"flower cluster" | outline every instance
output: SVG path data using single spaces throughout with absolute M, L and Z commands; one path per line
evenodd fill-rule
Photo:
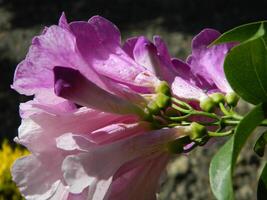
M 41 35 L 35 37 L 26 57 L 17 67 L 12 88 L 25 95 L 34 95 L 34 100 L 21 104 L 20 111 L 22 121 L 16 142 L 25 146 L 32 154 L 17 160 L 12 169 L 13 179 L 27 200 L 63 200 L 86 199 L 95 200 L 154 199 L 158 188 L 158 180 L 172 154 L 186 152 L 198 145 L 204 144 L 209 138 L 208 131 L 212 131 L 218 120 L 210 111 L 216 112 L 216 106 L 232 105 L 236 104 L 236 98 L 225 78 L 223 70 L 223 62 L 226 54 L 234 44 L 225 44 L 208 47 L 210 43 L 219 37 L 220 33 L 212 29 L 204 29 L 192 40 L 192 53 L 185 62 L 171 57 L 165 43 L 159 36 L 155 36 L 152 41 L 142 36 L 128 39 L 122 46 L 118 28 L 109 21 L 99 16 L 94 16 L 87 22 L 82 21 L 68 23 L 63 13 L 58 24 L 45 28 Z M 211 123 L 207 130 L 202 124 Z

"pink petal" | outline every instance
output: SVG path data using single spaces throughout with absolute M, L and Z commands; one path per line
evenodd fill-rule
M 130 123 L 130 124 L 124 121 L 125 122 L 115 123 L 97 130 L 92 132 L 88 137 L 90 140 L 97 141 L 98 144 L 102 144 L 121 139 L 129 137 L 135 135 L 142 134 L 146 131 L 150 130 L 151 129 L 150 124 L 145 122 L 135 123 Z
M 59 96 L 67 99 L 77 104 L 96 109 L 102 111 L 113 113 L 122 114 L 142 114 L 142 110 L 130 102 L 122 99 L 114 95 L 107 92 L 85 78 L 79 71 L 68 68 L 62 67 L 54 67 L 55 81 L 55 93 Z
M 103 43 L 108 42 L 106 43 L 112 42 L 118 45 L 120 44 L 121 40 L 120 32 L 119 30 L 113 23 L 106 19 L 100 16 L 94 16 L 88 20 L 88 23 L 92 26 Z
M 124 51 L 133 59 L 134 59 L 133 51 L 135 46 L 138 39 L 138 37 L 131 37 L 133 38 L 128 38 L 125 42 L 122 48 L 123 48 Z
M 174 81 L 172 85 L 171 86 L 172 91 L 175 96 L 186 100 L 196 100 L 198 101 L 203 97 L 207 95 L 201 89 L 196 86 L 195 86 L 189 82 L 185 80 L 180 77 L 177 76 Z
M 220 34 L 218 31 L 211 29 L 205 29 L 194 37 L 192 43 L 192 55 L 188 56 L 187 62 L 190 66 L 193 73 L 201 76 L 205 78 L 210 84 L 214 83 L 217 87 L 219 89 L 223 92 L 227 93 L 232 91 L 232 90 L 225 77 L 223 67 L 224 60 L 226 55 L 229 51 L 234 45 L 233 43 L 223 44 L 219 45 L 215 45 L 211 47 L 207 46 L 220 36 Z
M 75 194 L 69 193 L 68 198 L 67 200 L 83 200 L 87 199 L 88 193 L 88 189 L 84 189 L 86 190 L 83 190 L 83 192 L 79 194 Z
M 198 35 L 193 38 L 192 43 L 192 47 L 193 51 L 203 47 L 205 47 L 205 48 L 209 45 L 222 34 L 216 30 L 207 28 L 203 30 L 198 34 Z
M 167 46 L 163 40 L 160 36 L 154 36 L 153 39 L 155 45 L 157 49 L 158 55 L 160 59 L 162 67 L 162 77 L 164 77 L 164 80 L 168 81 L 171 84 L 174 79 L 177 75 L 173 65 L 171 61 L 170 53 L 169 52 Z
M 105 113 L 85 108 L 80 108 L 80 109 L 65 113 L 59 113 L 51 108 L 48 109 L 37 104 L 33 104 L 32 106 L 26 108 L 32 109 L 27 111 L 29 115 L 27 118 L 23 119 L 21 124 L 19 128 L 19 133 L 18 138 L 15 139 L 17 142 L 25 146 L 33 152 L 43 152 L 55 147 L 56 145 L 56 138 L 63 134 L 68 133 L 72 133 L 85 136 L 98 129 L 104 127 L 113 123 L 122 121 L 128 119 L 129 121 L 132 120 L 132 123 L 136 123 L 136 119 L 132 117 L 128 116 L 120 116 L 112 114 Z M 94 142 L 98 142 L 97 140 Z
M 74 35 L 67 30 L 58 26 L 51 26 L 46 30 L 44 34 L 38 36 L 33 39 L 32 44 L 28 53 L 25 59 L 18 66 L 15 73 L 14 80 L 12 87 L 22 94 L 31 95 L 37 93 L 42 89 L 53 89 L 53 74 L 52 70 L 54 66 L 62 66 L 79 69 L 84 75 L 102 88 L 106 88 L 105 84 L 94 71 L 88 65 L 80 55 L 80 54 L 77 50 L 76 43 L 76 39 Z
M 99 73 L 112 79 L 125 83 L 132 84 L 136 84 L 134 81 L 136 76 L 140 73 L 144 71 L 144 68 L 133 61 L 121 48 L 116 35 L 107 36 L 102 32 L 109 31 L 114 34 L 114 31 L 103 29 L 103 30 L 94 24 L 89 23 L 85 22 L 74 22 L 70 24 L 72 33 L 76 36 L 77 46 L 82 56 L 86 59 L 87 63 L 95 69 Z M 106 21 L 102 22 L 103 18 L 97 18 L 97 23 L 101 23 L 106 24 Z
M 57 189 L 55 193 L 54 193 L 52 197 L 49 198 L 49 200 L 75 200 L 77 199 L 72 199 L 70 198 L 70 194 L 68 189 L 65 185 L 64 186 L 61 182 Z
M 62 167 L 64 173 L 64 177 L 67 183 L 70 187 L 70 191 L 73 193 L 79 193 L 89 186 L 89 190 L 94 189 L 94 194 L 98 194 L 97 184 L 103 183 L 105 187 L 101 187 L 101 191 L 99 194 L 106 194 L 109 187 L 111 178 L 122 165 L 130 161 L 140 157 L 148 157 L 152 155 L 156 152 L 165 152 L 166 143 L 185 134 L 185 127 L 178 127 L 173 129 L 164 129 L 147 133 L 141 135 L 135 136 L 106 145 L 99 145 L 92 146 L 92 142 L 88 141 L 87 149 L 88 152 L 75 155 L 69 156 L 64 160 Z M 73 136 L 77 143 L 78 146 L 82 139 L 78 136 Z M 82 149 L 85 149 L 84 143 L 82 141 Z
M 186 63 L 181 60 L 177 59 L 178 58 L 173 58 L 172 61 L 172 63 L 175 68 L 177 75 L 178 76 L 187 81 L 191 83 L 191 84 L 200 88 L 204 91 L 207 91 L 214 90 L 217 88 L 214 83 L 211 84 L 207 82 L 204 77 L 203 77 L 198 74 L 194 74 L 192 71 L 191 67 Z
M 160 176 L 167 163 L 169 159 L 169 156 L 165 154 L 159 154 L 150 159 L 145 160 L 140 162 L 130 170 L 125 172 L 115 179 L 112 183 L 110 190 L 110 200 L 122 200 L 126 199 L 131 200 L 156 200 L 156 194 L 159 184 Z M 121 173 L 119 169 L 116 174 Z
M 159 75 L 160 72 L 158 71 L 160 70 L 159 61 L 157 57 L 157 51 L 155 46 L 146 38 L 142 36 L 140 38 L 139 36 L 134 47 L 133 52 L 134 60 L 139 64 L 143 66 L 150 71 L 157 75 Z
M 143 66 L 162 80 L 165 80 L 171 83 L 173 80 L 175 76 L 174 70 L 173 72 L 173 67 L 171 62 L 170 57 L 167 57 L 160 52 L 161 48 L 157 49 L 157 47 L 146 38 L 142 36 L 138 38 L 136 42 L 133 51 L 133 56 L 136 62 L 141 65 Z
M 40 159 L 32 155 L 29 156 L 23 157 L 17 160 L 12 167 L 11 171 L 12 173 L 13 179 L 23 195 L 30 200 L 44 200 L 52 198 L 53 200 L 53 195 L 57 195 L 57 190 L 62 190 L 62 184 L 60 180 L 61 174 L 59 171 L 58 163 L 56 157 L 48 157 L 44 156 Z M 58 200 L 66 200 L 65 195 L 61 192 L 62 198 Z
M 70 30 L 69 25 L 67 21 L 65 13 L 63 12 L 59 20 L 59 21 L 58 25 L 62 28 L 67 29 L 65 30 Z

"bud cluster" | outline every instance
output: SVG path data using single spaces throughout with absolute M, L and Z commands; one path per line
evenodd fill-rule
M 159 114 L 161 110 L 163 110 L 168 107 L 171 101 L 171 94 L 169 86 L 166 81 L 161 81 L 159 85 L 157 86 L 155 90 L 156 94 L 154 94 L 151 101 L 149 101 L 145 109 L 146 117 L 145 115 L 146 120 L 153 120 L 153 114 L 154 116 Z
M 237 104 L 239 100 L 239 98 L 234 92 L 230 92 L 225 95 L 221 93 L 214 93 L 208 96 L 203 98 L 200 102 L 200 107 L 203 111 L 210 112 L 214 111 L 215 107 L 219 105 L 220 103 L 224 104 L 225 102 L 228 106 L 233 107 L 235 107 Z
M 232 129 L 226 129 L 228 121 L 226 120 L 236 119 L 237 114 L 232 110 L 237 104 L 240 98 L 233 92 L 224 95 L 223 93 L 214 93 L 206 96 L 199 101 L 199 106 L 196 106 L 195 102 L 189 102 L 178 99 L 172 96 L 168 83 L 162 80 L 155 89 L 155 93 L 147 97 L 147 103 L 145 107 L 145 115 L 144 120 L 150 122 L 153 128 L 157 129 L 162 128 L 168 128 L 180 126 L 186 126 L 186 135 L 171 142 L 167 146 L 168 151 L 175 153 L 187 152 L 198 146 L 202 146 L 212 137 L 216 137 L 229 135 L 233 133 Z M 231 121 L 232 123 L 237 121 Z

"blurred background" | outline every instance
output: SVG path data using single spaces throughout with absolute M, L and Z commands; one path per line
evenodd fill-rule
M 172 55 L 184 59 L 190 52 L 190 43 L 193 35 L 208 27 L 217 29 L 222 32 L 241 24 L 263 19 L 267 19 L 267 1 L 225 0 L 218 1 L 192 0 L 108 0 L 110 1 L 102 0 L 44 0 L 40 1 L 36 0 L 0 0 L 0 143 L 6 138 L 11 142 L 13 137 L 17 135 L 17 128 L 20 123 L 18 108 L 19 103 L 29 99 L 18 94 L 10 89 L 15 68 L 18 63 L 24 58 L 30 44 L 32 37 L 37 34 L 46 26 L 56 24 L 62 11 L 66 11 L 65 12 L 69 21 L 78 20 L 87 20 L 93 15 L 101 15 L 107 18 L 116 24 L 121 30 L 123 39 L 136 35 L 144 35 L 150 38 L 155 34 L 159 34 L 164 38 L 168 45 Z M 181 156 L 174 160 L 168 167 L 167 175 L 168 179 L 163 182 L 159 199 L 204 200 L 214 199 L 209 188 L 208 177 L 208 165 L 211 157 L 217 148 L 218 145 L 212 145 L 207 149 L 199 149 L 193 152 L 189 157 L 185 156 Z M 248 149 L 239 160 L 239 165 L 236 171 L 235 180 L 236 195 L 238 200 L 255 199 L 257 171 L 261 164 L 257 157 Z M 0 200 L 2 191 L 0 185 Z M 0 166 L 4 164 L 0 159 Z

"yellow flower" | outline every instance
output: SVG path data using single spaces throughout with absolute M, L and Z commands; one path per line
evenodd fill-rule
M 0 162 L 1 160 L 0 167 L 0 200 L 8 200 L 6 199 L 15 200 L 19 200 L 23 199 L 20 194 L 15 184 L 12 180 L 10 169 L 14 161 L 20 157 L 30 154 L 29 153 L 26 149 L 23 149 L 17 145 L 12 148 L 10 144 L 9 144 L 7 140 L 4 140 L 1 147 L 0 152 Z

